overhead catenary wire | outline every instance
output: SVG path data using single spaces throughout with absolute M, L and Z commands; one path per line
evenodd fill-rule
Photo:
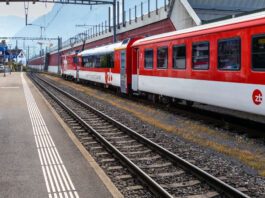
M 65 5 L 61 5 L 61 6 L 56 12 L 49 22 L 47 23 L 46 28 L 48 28 L 54 21 L 58 15 L 62 10 L 64 6 Z

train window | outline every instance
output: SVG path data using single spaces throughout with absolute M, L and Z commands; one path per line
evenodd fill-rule
M 93 66 L 93 57 L 91 56 L 87 57 L 82 57 L 83 66 L 87 68 L 92 68 Z
M 176 46 L 173 46 L 173 68 L 176 69 L 185 69 L 186 67 L 186 46 L 184 45 L 180 45 Z
M 265 71 L 265 35 L 257 35 L 252 38 L 252 69 L 258 71 Z
M 204 42 L 200 43 L 194 43 L 192 49 L 193 47 L 192 51 L 193 69 L 198 70 L 208 70 L 209 68 L 209 42 Z
M 241 58 L 241 39 L 239 38 L 234 38 L 230 39 L 222 40 L 218 41 L 218 69 L 223 70 L 240 70 Z
M 79 64 L 79 58 L 76 56 L 74 56 L 73 59 L 73 63 L 77 64 L 78 62 Z
M 111 53 L 109 54 L 93 55 L 85 57 L 82 58 L 83 66 L 87 68 L 114 68 L 114 53 Z
M 114 68 L 114 54 L 112 53 L 110 54 L 105 54 L 100 56 L 100 68 Z
M 160 69 L 167 69 L 168 65 L 168 48 L 166 47 L 160 47 L 162 48 L 158 48 L 157 51 L 157 68 Z
M 144 67 L 147 69 L 152 69 L 153 67 L 153 58 L 154 56 L 153 49 L 146 49 L 145 52 L 144 60 L 145 64 Z

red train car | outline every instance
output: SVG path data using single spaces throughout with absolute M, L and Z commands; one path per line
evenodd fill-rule
M 131 81 L 132 72 L 131 68 L 132 54 L 132 50 L 131 45 L 135 42 L 136 38 L 132 39 L 127 39 L 122 42 L 117 43 L 104 46 L 92 49 L 88 49 L 78 54 L 80 58 L 81 56 L 82 62 L 81 66 L 79 70 L 79 79 L 84 80 L 90 81 L 102 84 L 106 86 L 111 86 L 118 87 L 122 93 L 128 93 L 131 88 Z
M 265 105 L 263 100 L 263 96 L 265 92 L 265 12 L 258 13 L 227 20 L 183 30 L 140 39 L 128 39 L 122 42 L 83 51 L 79 55 L 82 60 L 82 64 L 79 70 L 79 78 L 90 81 L 103 84 L 107 86 L 114 86 L 119 88 L 122 93 L 129 93 L 130 91 L 147 94 L 164 98 L 179 99 L 212 105 L 242 111 L 263 115 L 265 115 Z
M 265 115 L 265 105 L 263 101 L 263 96 L 265 92 L 265 12 L 259 13 L 196 27 L 184 30 L 146 38 L 136 41 L 133 45 L 136 63 L 133 64 L 134 69 L 132 87 L 134 91 L 145 92 L 175 98 L 207 104 L 258 114 Z
M 77 79 L 78 77 L 78 69 L 81 62 L 80 58 L 78 57 L 76 53 L 71 54 L 65 55 L 64 55 L 60 58 L 62 58 L 62 64 L 61 62 L 62 68 L 62 77 L 68 79 Z

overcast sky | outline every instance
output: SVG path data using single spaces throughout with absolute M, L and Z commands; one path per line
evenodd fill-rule
M 25 14 L 24 3 L 14 3 L 10 2 L 9 6 L 4 3 L 0 3 L 0 16 L 17 16 L 25 18 Z M 36 3 L 34 4 L 30 3 L 26 3 L 26 7 L 27 5 L 29 7 L 28 12 L 28 17 L 29 21 L 30 21 L 37 18 L 38 17 L 45 14 L 51 10 L 54 4 L 48 3 Z

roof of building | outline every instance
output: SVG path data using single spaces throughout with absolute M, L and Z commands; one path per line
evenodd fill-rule
M 223 19 L 222 18 L 234 15 L 251 12 L 265 8 L 265 0 L 188 0 L 189 3 L 203 23 L 207 23 L 213 20 Z
M 222 27 L 226 28 L 226 26 L 240 24 L 242 28 L 243 27 L 243 23 L 248 21 L 261 20 L 263 21 L 258 22 L 264 24 L 265 15 L 265 11 L 261 12 L 260 12 L 235 18 L 224 20 L 219 21 L 212 23 L 202 25 L 189 28 L 181 30 L 171 32 L 153 36 L 144 38 L 136 41 L 133 45 L 133 46 L 137 46 L 141 44 L 149 44 L 153 42 L 157 42 L 156 38 L 157 39 L 160 39 L 161 42 L 163 41 L 161 39 L 167 39 L 168 37 L 177 36 L 183 35 L 189 33 L 194 33 L 201 35 L 203 30 L 207 30 L 216 31 L 216 29 Z

